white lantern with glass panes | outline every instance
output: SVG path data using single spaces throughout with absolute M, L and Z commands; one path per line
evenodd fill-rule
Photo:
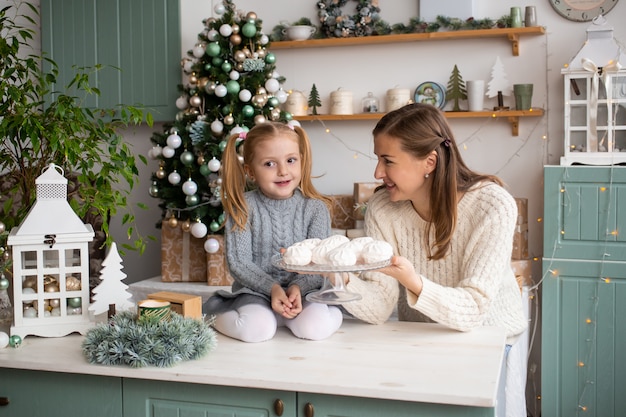
M 587 39 L 583 46 L 569 64 L 561 71 L 564 77 L 564 155 L 561 159 L 561 165 L 583 164 L 590 165 L 612 165 L 626 162 L 626 55 L 613 36 L 613 29 L 600 14 L 587 29 Z
M 12 229 L 7 241 L 12 251 L 14 307 L 14 321 L 10 331 L 12 336 L 16 335 L 23 339 L 26 335 L 34 335 L 46 337 L 59 337 L 75 332 L 83 334 L 93 325 L 89 318 L 90 291 L 89 286 L 89 242 L 93 240 L 94 234 L 92 226 L 84 223 L 72 209 L 67 199 L 68 180 L 63 176 L 63 169 L 51 163 L 36 180 L 36 201 L 20 225 Z

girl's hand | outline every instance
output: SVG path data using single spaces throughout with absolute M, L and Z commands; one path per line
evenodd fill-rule
M 394 278 L 400 282 L 403 286 L 418 296 L 421 293 L 423 284 L 421 277 L 416 272 L 413 264 L 406 258 L 399 256 L 393 256 L 391 259 L 391 263 L 389 266 L 379 269 L 378 271 Z
M 287 290 L 287 295 L 291 303 L 292 307 L 286 312 L 292 316 L 288 318 L 293 318 L 297 316 L 302 310 L 302 298 L 300 289 L 298 285 L 291 285 Z
M 287 315 L 286 314 L 290 311 L 293 306 L 289 298 L 286 293 L 283 289 L 279 284 L 273 284 L 271 292 L 271 304 L 272 310 L 281 315 L 287 318 L 294 318 Z

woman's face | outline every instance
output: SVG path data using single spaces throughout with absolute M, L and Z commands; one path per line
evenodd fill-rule
M 418 159 L 412 155 L 401 149 L 401 144 L 399 140 L 385 134 L 379 134 L 374 139 L 374 153 L 377 155 L 378 159 L 374 175 L 376 179 L 383 181 L 389 193 L 391 201 L 415 200 L 426 195 L 429 190 L 424 186 L 427 182 L 425 175 L 430 172 L 426 158 L 422 159 Z
M 287 136 L 279 136 L 269 139 L 263 140 L 255 146 L 253 159 L 250 164 L 245 166 L 248 177 L 254 181 L 260 189 L 267 197 L 275 199 L 286 199 L 291 197 L 295 189 L 299 186 L 301 179 L 301 158 L 298 142 L 292 138 Z

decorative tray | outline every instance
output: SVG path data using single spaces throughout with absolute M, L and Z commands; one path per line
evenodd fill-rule
M 321 273 L 344 272 L 355 272 L 373 270 L 379 269 L 390 265 L 391 259 L 369 264 L 359 263 L 347 266 L 339 266 L 316 264 L 311 263 L 307 265 L 295 265 L 287 264 L 283 261 L 281 253 L 272 257 L 272 264 L 277 267 L 286 270 L 296 272 Z

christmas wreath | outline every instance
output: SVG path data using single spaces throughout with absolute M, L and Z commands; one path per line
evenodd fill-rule
M 342 7 L 346 5 L 349 0 L 321 0 L 317 2 L 318 10 L 318 16 L 320 20 L 322 34 L 326 37 L 355 37 L 370 36 L 376 34 L 376 24 L 380 19 L 380 9 L 378 6 L 378 0 L 357 0 L 356 14 L 351 16 L 343 13 Z
M 215 332 L 208 323 L 202 320 L 184 317 L 172 311 L 170 321 L 156 321 L 143 317 L 138 319 L 136 314 L 124 310 L 112 317 L 108 323 L 101 323 L 88 331 L 82 345 L 83 353 L 90 363 L 109 365 L 128 365 L 135 368 L 151 365 L 159 367 L 169 367 L 181 361 L 200 358 L 217 346 L 217 337 Z

